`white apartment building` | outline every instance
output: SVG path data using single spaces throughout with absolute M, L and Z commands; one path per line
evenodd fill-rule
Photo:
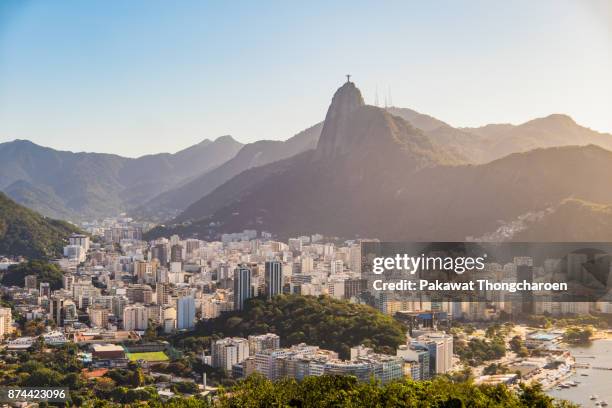
M 211 350 L 212 354 L 211 358 L 212 366 L 217 368 L 221 368 L 229 372 L 232 372 L 232 366 L 245 360 L 249 355 L 249 344 L 247 339 L 241 338 L 226 338 L 215 341 L 212 345 Z
M 123 310 L 123 326 L 124 330 L 128 330 L 143 331 L 147 329 L 148 323 L 148 315 L 147 308 L 141 304 L 127 305 Z

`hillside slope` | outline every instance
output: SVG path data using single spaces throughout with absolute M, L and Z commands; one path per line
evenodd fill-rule
M 70 234 L 79 230 L 66 222 L 46 218 L 37 213 L 18 204 L 7 197 L 4 193 L 0 192 L 0 255 L 9 256 L 23 256 L 29 258 L 52 258 L 60 255 L 63 247 L 67 243 L 67 239 Z
M 40 146 L 28 141 L 17 140 L 0 144 L 0 189 L 19 202 L 48 216 L 70 219 L 88 219 L 113 215 L 133 207 L 171 187 L 184 182 L 216 167 L 233 157 L 242 145 L 229 137 L 221 137 L 214 141 L 207 140 L 174 154 L 160 154 L 145 156 L 135 159 L 106 154 L 60 151 Z
M 187 208 L 170 226 L 152 231 L 150 237 L 172 233 L 214 237 L 220 233 L 240 231 L 246 228 L 269 231 L 283 237 L 314 233 L 346 237 L 375 237 L 387 240 L 459 241 L 495 230 L 502 224 L 528 212 L 546 209 L 569 197 L 574 197 L 602 204 L 612 204 L 612 191 L 609 187 L 609 176 L 612 172 L 612 152 L 594 145 L 555 147 L 518 153 L 481 165 L 466 165 L 455 153 L 439 143 L 426 132 L 416 129 L 403 119 L 380 108 L 364 105 L 357 89 L 350 83 L 340 88 L 332 100 L 317 147 L 314 151 L 244 172 L 233 178 Z M 555 239 L 553 230 L 541 235 L 544 240 Z
M 301 132 L 285 141 L 278 141 L 262 140 L 245 145 L 233 158 L 217 168 L 198 177 L 183 185 L 165 192 L 155 197 L 140 207 L 135 213 L 141 217 L 163 221 L 176 217 L 179 213 L 198 200 L 237 175 L 249 169 L 261 166 L 291 157 L 311 149 L 315 148 L 322 128 L 322 122 Z

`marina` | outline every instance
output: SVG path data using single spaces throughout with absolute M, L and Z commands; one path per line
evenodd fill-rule
M 568 348 L 576 362 L 572 368 L 565 377 L 560 376 L 558 385 L 548 388 L 547 393 L 556 398 L 565 399 L 585 407 L 608 407 L 612 399 L 612 372 L 612 340 L 595 340 L 591 345 L 579 347 L 575 346 Z M 596 366 L 587 360 L 596 360 Z

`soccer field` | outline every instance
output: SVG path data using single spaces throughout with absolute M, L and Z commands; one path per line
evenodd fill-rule
M 169 360 L 168 356 L 162 351 L 156 352 L 149 352 L 131 353 L 127 353 L 127 356 L 130 361 L 144 360 L 150 362 L 165 361 Z

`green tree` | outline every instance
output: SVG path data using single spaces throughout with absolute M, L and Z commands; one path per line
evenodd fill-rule
M 338 352 L 341 358 L 349 358 L 350 347 L 362 344 L 368 344 L 378 351 L 392 353 L 401 344 L 405 342 L 406 327 L 392 318 L 369 306 L 354 304 L 324 296 L 317 297 L 292 295 L 279 295 L 270 300 L 259 298 L 250 299 L 246 302 L 244 310 L 226 313 L 218 318 L 200 322 L 194 332 L 177 335 L 174 341 L 178 343 L 186 341 L 190 337 L 210 337 L 214 334 L 222 333 L 227 336 L 237 336 L 246 337 L 251 334 L 273 332 L 279 335 L 283 346 L 287 346 L 306 341 Z
M 47 368 L 39 368 L 35 370 L 27 377 L 22 385 L 29 387 L 57 387 L 61 386 L 63 382 L 63 378 L 62 374 L 54 370 Z
M 34 274 L 39 282 L 48 282 L 52 290 L 56 290 L 62 288 L 62 282 L 63 274 L 60 268 L 56 265 L 43 260 L 30 260 L 30 261 L 10 266 L 2 278 L 2 284 L 5 286 L 17 286 L 24 287 L 25 283 L 25 276 Z

